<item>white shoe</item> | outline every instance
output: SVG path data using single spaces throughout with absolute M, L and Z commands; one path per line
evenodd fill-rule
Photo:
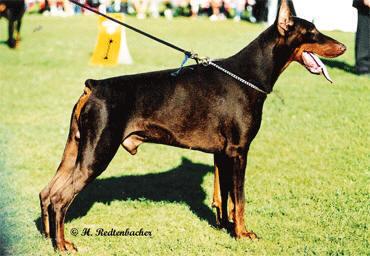
M 145 14 L 141 13 L 138 13 L 137 16 L 138 19 L 145 19 L 146 18 Z
M 214 15 L 212 15 L 209 17 L 210 21 L 217 21 L 218 20 L 218 16 L 213 14 Z
M 173 17 L 172 11 L 170 9 L 166 9 L 164 12 L 164 17 L 165 15 L 166 19 L 171 20 Z
M 240 22 L 241 19 L 240 16 L 236 16 L 232 19 L 236 22 Z

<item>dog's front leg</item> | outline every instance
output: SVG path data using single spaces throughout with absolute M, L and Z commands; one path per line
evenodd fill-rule
M 234 213 L 233 215 L 235 236 L 238 238 L 246 237 L 250 239 L 255 239 L 257 238 L 256 234 L 246 229 L 244 219 L 244 209 L 245 205 L 244 186 L 245 174 L 247 158 L 246 154 L 238 154 L 231 158 L 232 168 L 232 179 L 231 198 L 234 204 Z

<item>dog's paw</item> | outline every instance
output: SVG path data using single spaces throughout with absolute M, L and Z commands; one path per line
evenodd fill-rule
M 259 239 L 257 235 L 252 231 L 241 231 L 243 232 L 236 233 L 235 236 L 237 239 L 246 238 L 252 240 L 257 240 Z
M 15 48 L 17 44 L 16 40 L 12 39 L 9 39 L 7 42 L 8 46 L 11 48 Z
M 66 240 L 62 243 L 57 244 L 57 246 L 56 246 L 58 251 L 63 252 L 76 253 L 77 251 L 77 247 L 71 242 Z
M 231 235 L 232 234 L 232 230 L 233 232 L 235 226 L 233 222 L 231 222 L 228 220 L 221 220 L 219 227 L 220 229 L 224 229 L 228 231 Z
M 78 251 L 76 246 L 71 242 L 66 240 L 65 242 L 65 246 L 67 251 L 70 252 L 74 253 Z
M 44 238 L 46 239 L 50 239 L 51 237 L 49 232 L 42 231 L 41 233 Z

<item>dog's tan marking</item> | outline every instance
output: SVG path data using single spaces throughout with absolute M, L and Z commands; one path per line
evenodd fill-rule
M 82 109 L 85 105 L 90 96 L 92 90 L 87 87 L 85 87 L 84 90 L 84 92 L 79 99 L 77 103 L 76 109 L 75 112 L 75 116 L 79 121 L 80 114 Z
M 304 51 L 313 53 L 323 57 L 330 58 L 336 57 L 343 53 L 343 49 L 338 46 L 335 42 L 331 42 L 326 44 L 312 43 L 303 44 L 298 48 L 297 48 L 293 54 L 293 60 L 303 63 L 302 56 L 302 54 Z
M 217 225 L 221 225 L 222 211 L 222 201 L 220 188 L 220 184 L 219 169 L 216 164 L 216 161 L 214 164 L 214 189 L 213 198 L 212 207 L 216 208 L 216 219 Z

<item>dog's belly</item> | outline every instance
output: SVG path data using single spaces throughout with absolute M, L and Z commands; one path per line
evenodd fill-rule
M 203 152 L 212 153 L 219 152 L 223 150 L 225 146 L 225 140 L 221 133 L 217 132 L 217 128 L 210 126 L 203 127 L 205 126 L 200 125 L 192 129 L 188 129 L 180 124 L 176 123 L 170 124 L 166 124 L 163 122 L 148 120 L 134 120 L 129 123 L 124 133 L 122 145 L 130 154 L 136 154 L 138 146 L 144 142 L 148 142 L 174 146 L 184 148 L 203 151 Z

